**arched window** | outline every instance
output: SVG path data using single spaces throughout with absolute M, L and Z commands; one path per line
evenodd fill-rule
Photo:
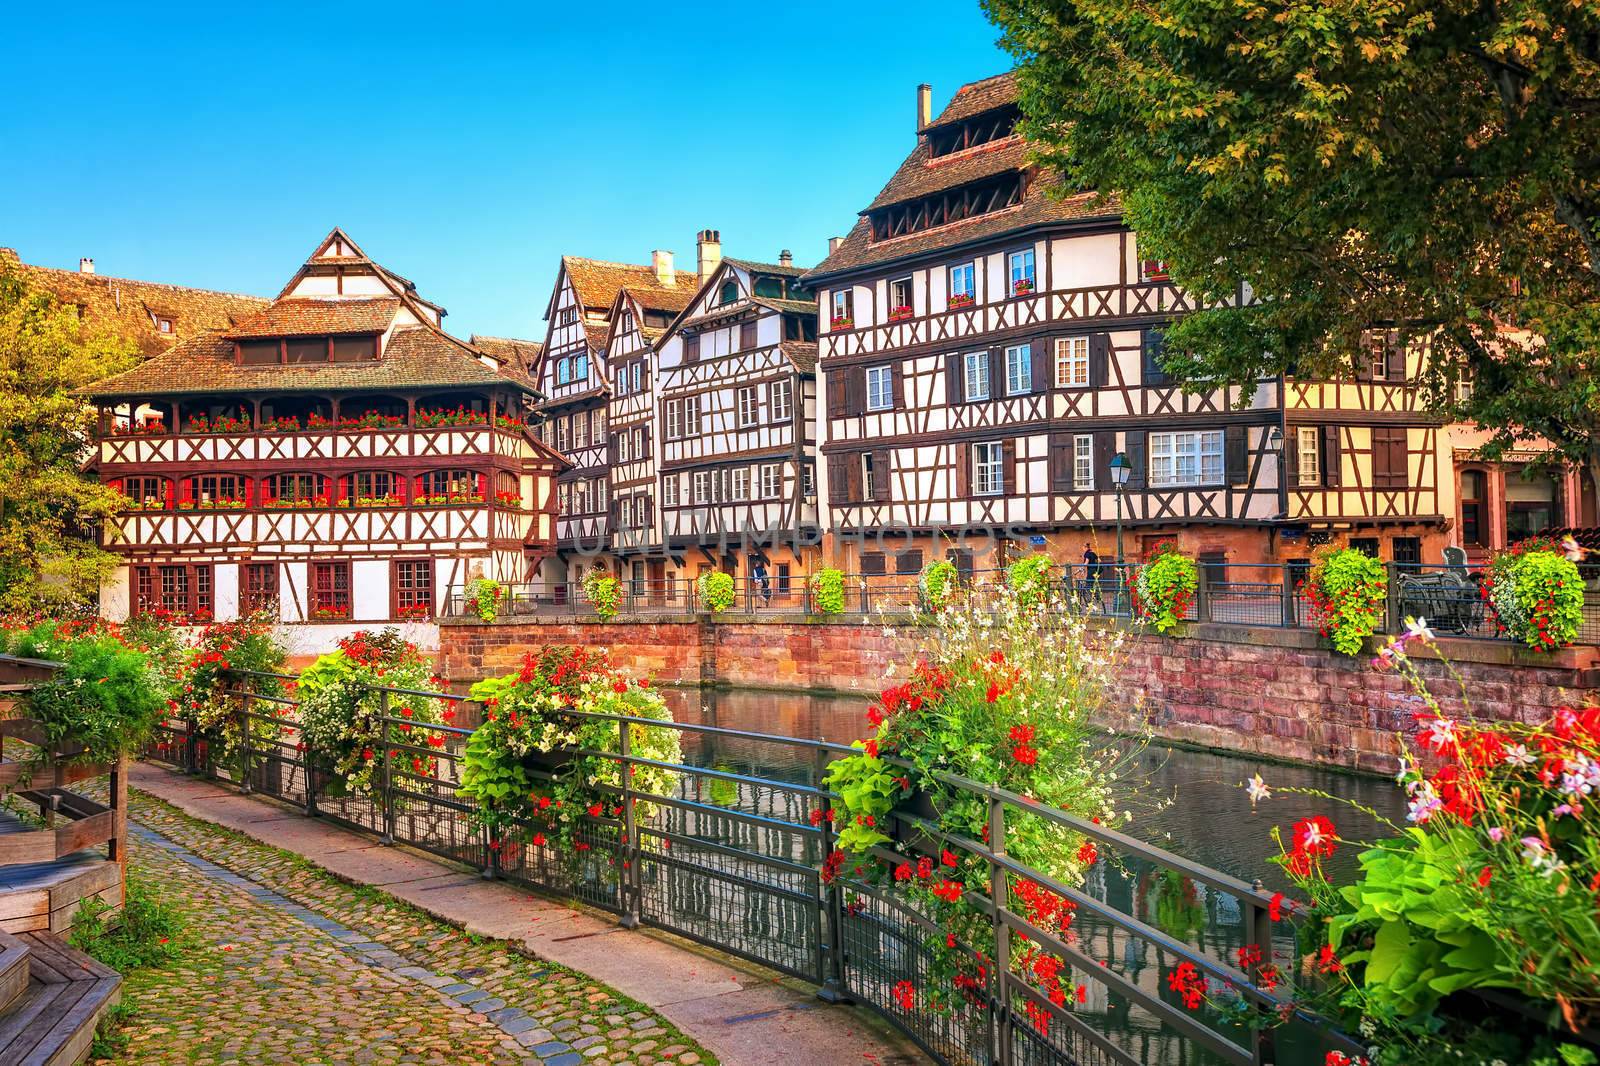
M 329 506 L 330 502 L 328 478 L 324 475 L 309 473 L 281 473 L 268 476 L 262 483 L 261 500 L 263 506 L 290 507 Z
M 409 406 L 403 399 L 387 396 L 359 396 L 346 398 L 340 401 L 338 427 L 342 430 L 365 430 L 399 428 L 405 426 Z
M 426 398 L 417 402 L 415 423 L 418 428 L 436 428 L 458 426 L 487 425 L 490 400 L 482 396 L 458 393 Z
M 556 368 L 556 384 L 568 384 L 571 380 L 571 363 L 568 358 L 564 357 L 557 361 Z
M 243 509 L 249 501 L 249 482 L 243 475 L 214 473 L 191 476 L 183 481 L 177 506 L 181 509 Z
M 1466 470 L 1461 473 L 1459 494 L 1461 505 L 1461 539 L 1464 546 L 1487 547 L 1488 543 L 1486 475 L 1480 470 Z
M 404 481 L 387 471 L 364 471 L 341 476 L 340 501 L 343 506 L 366 507 L 379 507 L 398 506 L 404 503 Z
M 329 400 L 312 396 L 282 396 L 263 399 L 260 406 L 260 429 L 266 432 L 294 432 L 310 429 L 327 429 L 332 427 L 332 405 Z
M 585 353 L 574 357 L 572 363 L 572 382 L 581 383 L 587 380 L 589 371 L 588 357 Z
M 455 503 L 480 503 L 484 501 L 485 479 L 483 474 L 465 470 L 438 470 L 419 475 L 417 502 L 437 505 Z

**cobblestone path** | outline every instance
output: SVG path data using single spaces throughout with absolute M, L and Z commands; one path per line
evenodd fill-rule
M 297 857 L 188 817 L 155 798 L 134 793 L 131 874 L 184 912 L 193 946 L 176 965 L 131 974 L 122 999 L 135 1011 L 125 1030 L 130 1042 L 119 1064 L 306 1066 L 401 1063 L 572 1066 L 581 1063 L 715 1063 L 715 1058 L 651 1012 L 581 974 L 518 952 L 506 944 L 472 937 L 377 891 L 340 882 Z

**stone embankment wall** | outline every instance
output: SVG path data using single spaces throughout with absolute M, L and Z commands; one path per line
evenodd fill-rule
M 1126 728 L 1143 718 L 1160 738 L 1274 758 L 1388 772 L 1395 766 L 1395 733 L 1412 731 L 1419 699 L 1403 676 L 1373 669 L 1368 657 L 1353 659 L 1333 654 L 1309 631 L 1208 624 L 1191 626 L 1183 637 L 1130 633 L 1118 675 L 1117 717 L 1106 725 Z M 607 649 L 617 666 L 663 683 L 704 684 L 867 695 L 884 687 L 888 673 L 907 661 L 922 634 L 911 627 L 770 617 L 751 621 L 694 619 L 608 623 L 516 619 L 487 624 L 449 621 L 441 627 L 441 673 L 457 682 L 512 671 L 528 650 L 557 643 Z M 1600 656 L 1594 648 L 1567 648 L 1552 656 L 1537 656 L 1504 643 L 1445 639 L 1440 646 L 1450 665 L 1431 659 L 1418 660 L 1430 690 L 1448 713 L 1506 720 L 1540 721 L 1558 707 L 1582 704 L 1600 687 Z

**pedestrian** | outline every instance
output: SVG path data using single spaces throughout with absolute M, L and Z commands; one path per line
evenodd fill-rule
M 751 574 L 756 593 L 761 598 L 763 606 L 770 605 L 771 593 L 764 561 L 757 559 L 752 567 Z

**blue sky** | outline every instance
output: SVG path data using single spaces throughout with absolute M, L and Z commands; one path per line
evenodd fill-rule
M 438 5 L 174 6 L 25 5 L 9 13 L 0 51 L 7 86 L 0 121 L 0 240 L 35 264 L 66 267 L 93 256 L 101 273 L 271 295 L 334 224 L 448 310 L 452 332 L 543 338 L 543 309 L 561 253 L 646 263 L 653 248 L 671 249 L 691 270 L 697 230 L 720 229 L 726 254 L 771 260 L 785 246 L 806 266 L 823 257 L 827 236 L 843 233 L 913 144 L 915 85 L 932 82 L 936 112 L 958 85 L 1010 66 L 975 0 L 928 0 L 911 6 L 827 2 L 783 5 L 523 4 L 513 8 Z

